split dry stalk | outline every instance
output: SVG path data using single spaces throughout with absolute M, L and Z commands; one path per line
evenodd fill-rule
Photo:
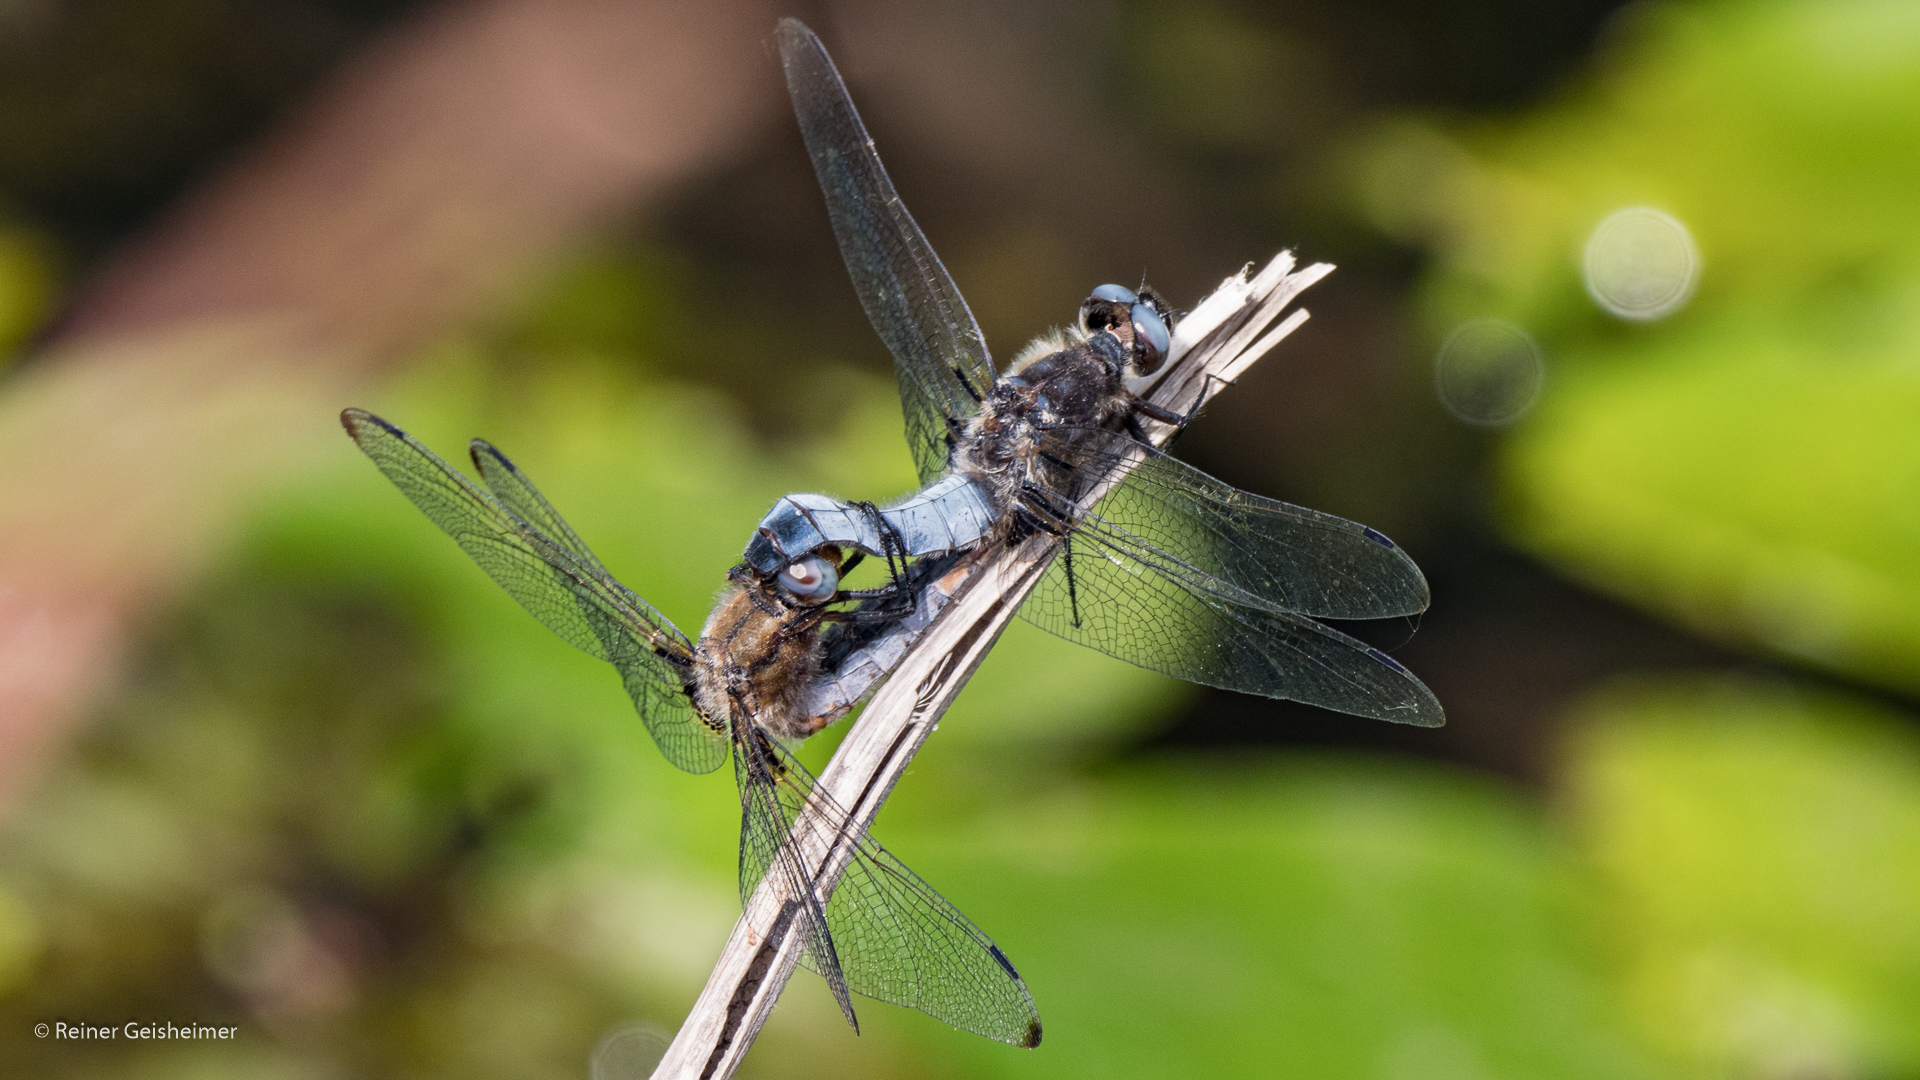
M 958 572 L 967 576 L 947 605 L 870 701 L 818 781 L 859 828 L 868 827 L 911 760 L 1050 563 L 1057 549 L 1054 539 L 1040 534 L 1013 548 L 987 548 Z M 656 1080 L 724 1080 L 734 1074 L 802 956 L 804 938 L 779 917 L 786 901 L 785 888 L 777 876 L 764 880 L 750 899 L 696 1003 L 653 1075 Z M 1308 318 L 1304 309 L 1280 317 L 1294 297 L 1334 268 L 1322 262 L 1294 272 L 1292 254 L 1283 252 L 1251 279 L 1243 273 L 1228 280 L 1177 325 L 1167 366 L 1137 392 L 1153 404 L 1184 414 L 1229 383 Z M 846 844 L 829 849 L 817 844 L 804 850 L 823 908 L 849 856 Z M 1142 418 L 1152 443 L 1163 446 L 1176 429 Z M 1086 511 L 1124 474 L 1124 467 L 1087 495 L 1079 508 Z M 815 838 L 833 831 L 801 824 L 798 835 Z

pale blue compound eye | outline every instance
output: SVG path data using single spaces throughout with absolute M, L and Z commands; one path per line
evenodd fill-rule
M 810 554 L 791 563 L 777 574 L 779 582 L 802 602 L 813 604 L 825 603 L 834 596 L 838 589 L 839 581 L 837 569 L 819 554 Z
M 1169 352 L 1170 336 L 1166 323 L 1150 303 L 1135 303 L 1131 309 L 1136 352 L 1135 369 L 1137 374 L 1150 374 L 1157 370 Z
M 1138 301 L 1138 297 L 1135 292 L 1117 284 L 1106 284 L 1095 289 L 1091 295 L 1091 299 L 1132 304 Z

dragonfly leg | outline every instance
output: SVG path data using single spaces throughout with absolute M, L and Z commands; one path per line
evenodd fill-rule
M 897 621 L 904 616 L 901 612 L 876 609 L 867 610 L 833 611 L 823 613 L 821 618 L 823 622 L 852 624 L 877 624 Z
M 906 581 L 906 542 L 892 522 L 884 516 L 876 504 L 870 501 L 863 501 L 852 504 L 868 515 L 880 539 L 883 556 L 886 560 L 890 578 L 895 586 L 905 587 Z
M 1202 388 L 1190 409 L 1184 414 L 1174 412 L 1136 397 L 1133 402 L 1133 412 L 1183 430 L 1200 412 L 1212 395 L 1209 390 L 1216 381 L 1223 386 L 1232 385 L 1230 381 L 1209 372 L 1203 380 Z M 1137 425 L 1130 415 L 1130 433 L 1145 441 L 1144 436 L 1138 433 Z

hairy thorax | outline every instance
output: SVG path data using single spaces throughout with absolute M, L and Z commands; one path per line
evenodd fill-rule
M 1033 484 L 1051 490 L 1065 490 L 1070 481 L 1059 458 L 1046 452 L 1048 445 L 1073 445 L 1073 429 L 1119 429 L 1129 414 L 1131 399 L 1114 360 L 1083 339 L 1074 340 L 1064 348 L 1035 356 L 1024 352 L 1010 375 L 997 381 L 955 445 L 953 470 L 976 478 L 1006 525 L 1014 520 L 1004 511 L 1019 502 L 1025 487 Z
M 789 607 L 763 588 L 736 585 L 721 597 L 705 625 L 695 651 L 694 700 L 701 712 L 710 717 L 724 718 L 731 724 L 750 723 L 782 738 L 804 738 L 823 727 L 823 717 L 807 716 L 801 702 L 820 667 L 822 648 L 819 637 L 820 609 Z

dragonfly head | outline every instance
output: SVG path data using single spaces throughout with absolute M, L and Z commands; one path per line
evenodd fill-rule
M 791 561 L 773 576 L 780 588 L 800 603 L 808 605 L 824 604 L 833 598 L 839 588 L 839 551 L 835 546 L 829 545 Z
M 1161 367 L 1169 353 L 1171 313 L 1153 290 L 1143 288 L 1138 292 L 1119 285 L 1109 284 L 1098 287 L 1080 307 L 1080 327 L 1089 337 L 1103 331 L 1112 334 L 1128 350 L 1129 362 L 1126 377 L 1150 376 Z

